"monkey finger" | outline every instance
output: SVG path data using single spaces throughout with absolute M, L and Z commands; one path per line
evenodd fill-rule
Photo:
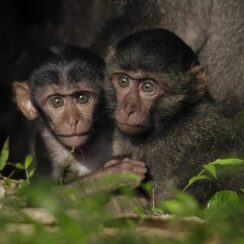
M 121 161 L 117 159 L 112 159 L 114 160 L 109 160 L 109 161 L 105 163 L 104 168 L 110 167 L 115 165 L 119 163 Z
M 147 172 L 147 167 L 146 169 L 145 165 L 141 164 L 132 164 L 128 162 L 128 163 L 126 162 L 122 162 L 124 163 L 118 164 L 119 165 L 114 167 L 119 167 L 121 171 L 136 172 L 143 173 L 143 174 Z
M 135 172 L 142 174 L 145 174 L 147 172 L 147 168 L 143 167 L 134 167 L 133 166 L 132 171 Z
M 133 173 L 140 176 L 141 178 L 141 175 L 145 175 L 145 174 L 147 171 L 146 167 L 137 166 L 131 165 L 120 165 L 124 167 L 117 168 L 118 172 L 124 172 Z
M 146 166 L 145 165 L 145 162 L 139 160 L 135 160 L 130 158 L 126 158 L 122 159 L 122 162 L 129 162 L 133 164 Z
M 133 171 L 133 169 L 138 167 L 142 167 L 144 166 L 140 165 L 141 166 L 133 164 L 128 161 L 129 162 L 122 162 L 120 163 L 116 166 L 114 167 L 119 167 L 120 169 L 124 171 L 124 170 L 127 171 Z
M 147 169 L 145 165 L 136 165 L 132 164 L 127 167 L 127 168 L 133 172 L 138 172 L 144 174 L 147 172 Z

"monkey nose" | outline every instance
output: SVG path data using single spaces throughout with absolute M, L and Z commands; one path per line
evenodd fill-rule
M 71 127 L 76 127 L 79 122 L 79 119 L 73 118 L 71 117 L 68 122 L 68 125 Z

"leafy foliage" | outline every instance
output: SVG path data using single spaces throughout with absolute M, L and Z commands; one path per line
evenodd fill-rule
M 34 171 L 36 170 L 30 168 L 32 161 L 32 157 L 31 155 L 27 155 L 23 164 L 19 163 L 17 163 L 13 166 L 17 169 L 24 170 L 25 172 L 27 182 L 30 183 L 30 178 L 34 175 Z
M 34 171 L 31 166 L 32 157 L 28 154 L 23 163 L 19 163 L 14 167 L 26 171 L 26 181 L 17 181 L 7 178 L 0 178 L 0 243 L 128 243 L 243 243 L 244 229 L 244 200 L 235 192 L 226 190 L 218 192 L 212 197 L 204 208 L 190 195 L 184 191 L 198 180 L 218 181 L 218 166 L 238 166 L 244 163 L 242 159 L 220 159 L 205 165 L 199 174 L 191 178 L 182 192 L 176 192 L 174 198 L 162 202 L 160 208 L 154 208 L 150 216 L 150 209 L 135 208 L 136 215 L 126 215 L 118 217 L 114 212 L 111 204 L 115 197 L 109 192 L 103 191 L 87 193 L 82 185 L 78 187 L 67 187 L 63 185 L 58 186 L 46 181 L 29 184 Z M 7 164 L 8 152 L 8 143 L 6 141 L 0 155 L 0 170 Z M 132 201 L 134 194 L 132 190 L 125 187 L 119 192 L 125 197 L 125 202 L 128 206 Z M 111 184 L 119 178 L 115 176 L 95 183 L 103 189 L 103 185 Z M 142 188 L 152 194 L 153 190 L 151 184 L 145 184 Z M 120 175 L 126 180 L 135 180 L 132 175 Z
M 218 180 L 217 173 L 217 167 L 220 166 L 224 167 L 228 166 L 232 166 L 237 167 L 235 166 L 243 165 L 244 167 L 244 161 L 243 159 L 235 158 L 230 158 L 226 159 L 218 159 L 212 162 L 203 165 L 203 170 L 202 170 L 195 176 L 194 176 L 190 179 L 189 179 L 188 183 L 184 189 L 182 190 L 185 191 L 194 183 L 200 180 Z

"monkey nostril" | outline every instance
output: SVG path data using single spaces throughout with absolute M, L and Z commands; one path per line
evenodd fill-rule
M 128 112 L 127 116 L 128 118 L 132 116 L 136 113 L 136 110 L 132 110 Z
M 128 104 L 127 107 L 126 105 L 124 109 L 126 113 L 128 116 L 136 112 L 137 110 L 136 105 L 135 107 L 134 103 L 130 103 L 132 104 Z

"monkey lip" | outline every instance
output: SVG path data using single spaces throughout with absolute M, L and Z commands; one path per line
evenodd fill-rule
M 134 135 L 138 134 L 145 130 L 145 127 L 140 124 L 136 125 L 134 125 L 117 122 L 117 125 L 120 130 L 127 134 Z
M 86 142 L 88 139 L 90 134 L 89 131 L 88 132 L 80 134 L 63 135 L 58 135 L 59 140 L 61 141 L 63 145 L 70 147 L 79 147 L 86 143 Z

